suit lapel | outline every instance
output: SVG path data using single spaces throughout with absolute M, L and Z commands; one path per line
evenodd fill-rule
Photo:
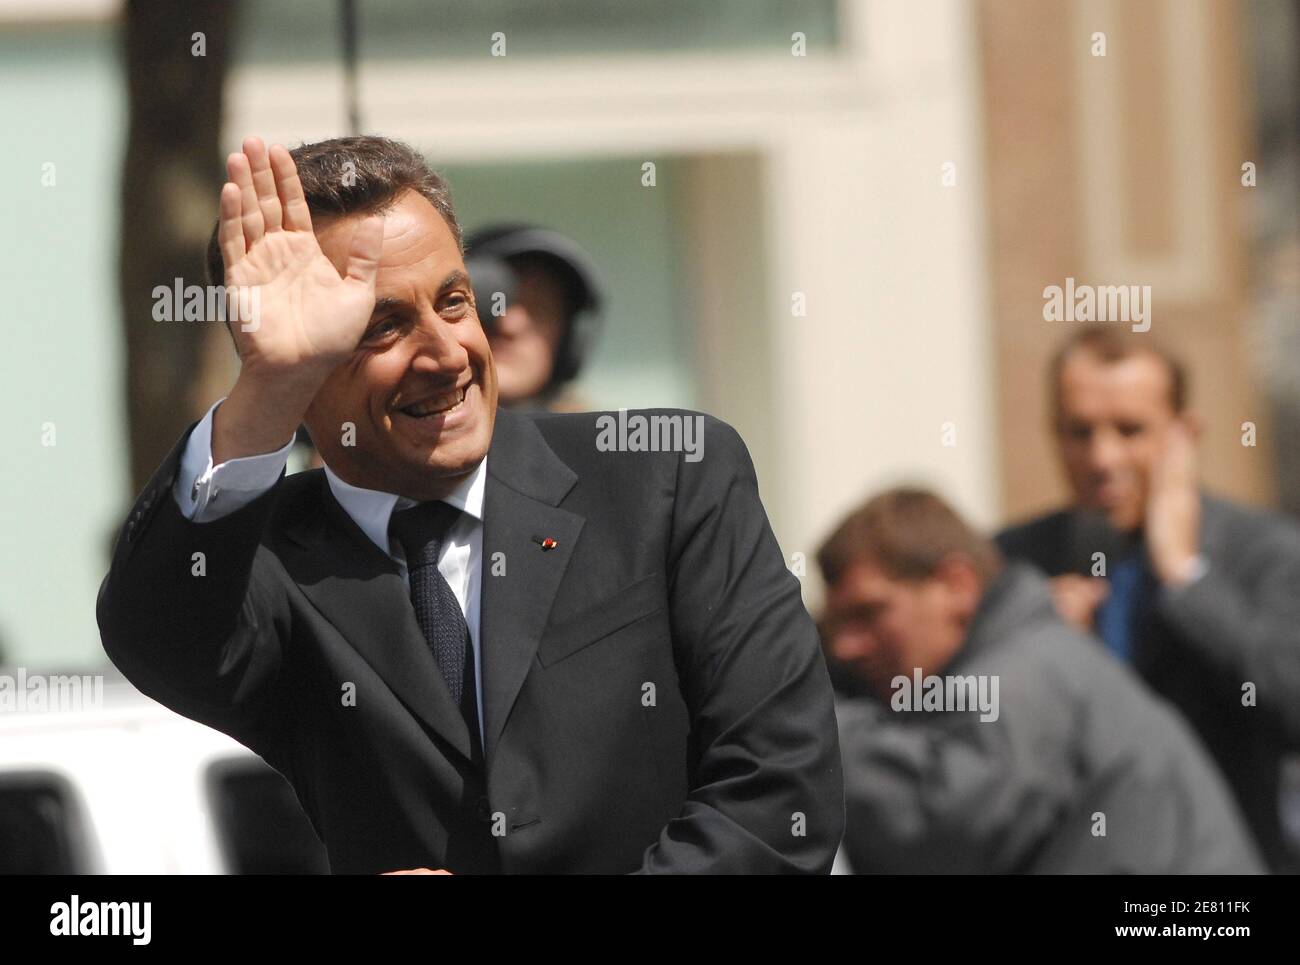
M 480 610 L 480 642 L 483 671 L 485 754 L 488 764 L 533 660 L 557 592 L 585 519 L 557 505 L 577 482 L 577 475 L 552 451 L 531 419 L 502 409 L 496 417 L 485 488 Z M 410 711 L 470 761 L 470 736 L 415 619 L 406 585 L 395 562 L 371 542 L 333 497 L 323 473 L 317 473 L 295 506 L 279 550 L 289 573 L 315 607 L 369 664 Z M 543 548 L 546 539 L 554 540 L 553 548 Z
M 293 579 L 324 618 L 331 623 L 375 671 L 411 713 L 469 760 L 471 756 L 470 733 L 456 706 L 414 616 L 406 584 L 396 563 L 370 541 L 332 496 L 322 472 L 303 501 L 297 517 L 287 528 L 281 555 Z
M 557 506 L 578 479 L 572 470 L 552 451 L 531 419 L 500 409 L 496 419 L 485 490 L 480 635 L 483 668 L 485 755 L 490 766 L 498 741 L 536 652 L 553 603 L 585 518 Z M 545 549 L 545 540 L 554 540 L 554 546 Z

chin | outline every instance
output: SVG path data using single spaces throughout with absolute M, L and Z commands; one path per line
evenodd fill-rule
M 414 468 L 431 471 L 441 476 L 460 475 L 472 471 L 486 455 L 488 440 L 478 438 L 476 433 L 475 438 L 467 439 L 461 438 L 435 448 L 406 453 L 403 461 Z
M 1126 533 L 1136 530 L 1141 526 L 1143 521 L 1140 513 L 1127 508 L 1113 507 L 1099 507 L 1101 511 L 1112 528 L 1119 532 Z
M 1121 517 L 1112 517 L 1111 522 L 1113 527 L 1123 533 L 1132 533 L 1142 528 L 1144 521 L 1142 517 L 1138 515 L 1125 515 Z

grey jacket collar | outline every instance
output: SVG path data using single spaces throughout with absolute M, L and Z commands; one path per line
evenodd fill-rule
M 987 588 L 981 600 L 961 648 L 944 672 L 948 674 L 974 657 L 1000 645 L 1032 624 L 1058 620 L 1047 580 L 1032 567 L 1019 563 L 1008 563 Z

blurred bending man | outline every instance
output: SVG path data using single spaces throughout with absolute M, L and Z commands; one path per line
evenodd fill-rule
M 1224 772 L 1268 861 L 1277 870 L 1295 867 L 1279 819 L 1281 757 L 1300 740 L 1300 528 L 1279 516 L 1255 511 L 1206 494 L 1198 488 L 1193 417 L 1187 405 L 1187 378 L 1181 364 L 1146 335 L 1090 326 L 1064 344 L 1051 367 L 1055 439 L 1073 496 L 1072 505 L 1002 532 L 997 539 L 1006 556 L 1032 563 L 1051 578 L 1057 609 L 1073 624 L 1094 631 L 1109 649 L 1184 713 Z
M 993 543 L 973 532 L 946 504 L 926 491 L 901 489 L 883 493 L 849 516 L 819 550 L 818 560 L 829 590 L 822 634 L 841 696 L 838 708 L 848 819 L 843 847 L 852 871 L 870 873 L 1250 873 L 1263 868 L 1232 795 L 1183 720 L 1099 647 L 1056 615 L 1046 580 L 1027 565 L 1004 566 Z

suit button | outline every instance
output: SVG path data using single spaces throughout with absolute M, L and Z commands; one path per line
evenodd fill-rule
M 476 809 L 477 817 L 481 820 L 487 822 L 491 822 L 491 814 L 489 802 L 486 796 L 482 796 L 478 799 Z

